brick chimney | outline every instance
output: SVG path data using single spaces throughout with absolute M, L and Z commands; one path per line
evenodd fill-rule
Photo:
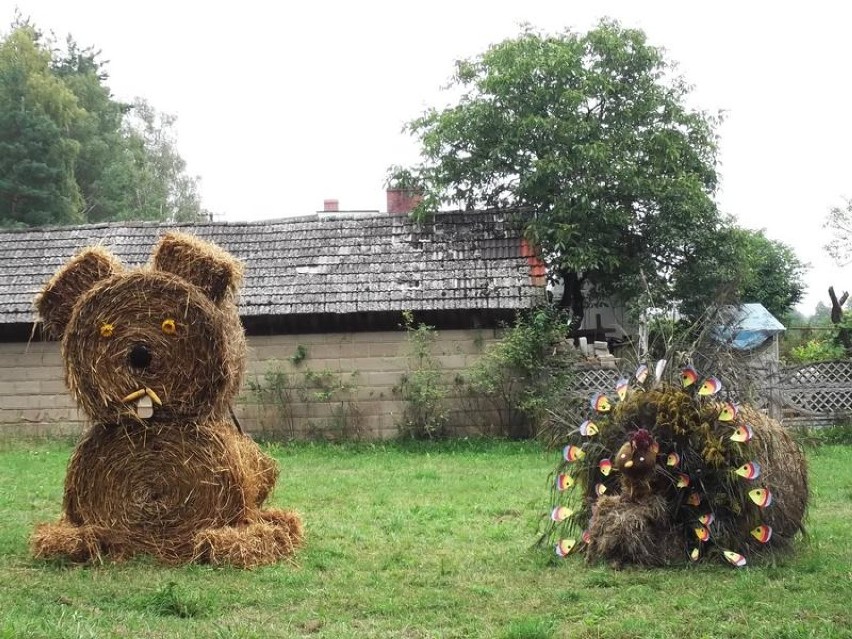
M 388 188 L 386 192 L 387 200 L 387 212 L 391 215 L 407 215 L 422 201 L 423 195 L 421 191 L 413 189 L 399 188 Z
M 339 212 L 339 199 L 325 199 L 323 205 L 323 212 Z

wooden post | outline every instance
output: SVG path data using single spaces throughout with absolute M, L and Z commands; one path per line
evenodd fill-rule
M 768 401 L 768 412 L 770 417 L 780 421 L 783 415 L 783 399 L 781 391 L 778 386 L 780 381 L 780 370 L 778 361 L 771 361 L 767 363 Z
M 828 291 L 832 305 L 831 312 L 831 319 L 832 323 L 839 326 L 839 331 L 837 337 L 837 341 L 846 351 L 847 355 L 852 354 L 852 336 L 849 329 L 842 325 L 843 315 L 843 305 L 848 298 L 848 292 L 844 291 L 839 301 L 832 286 L 830 286 Z

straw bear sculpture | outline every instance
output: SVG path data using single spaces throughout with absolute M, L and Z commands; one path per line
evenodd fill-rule
M 101 247 L 87 248 L 58 271 L 35 301 L 46 335 L 60 339 L 67 385 L 91 423 L 72 454 L 66 475 L 62 517 L 58 522 L 39 525 L 30 539 L 34 556 L 83 563 L 121 560 L 145 553 L 164 563 L 201 562 L 251 567 L 290 557 L 302 539 L 302 526 L 297 514 L 263 506 L 279 475 L 276 463 L 238 429 L 228 410 L 240 387 L 247 348 L 235 301 L 242 266 L 231 255 L 190 235 L 169 232 L 155 246 L 149 265 L 127 270 L 114 255 Z

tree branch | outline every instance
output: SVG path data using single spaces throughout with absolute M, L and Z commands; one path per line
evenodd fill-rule
M 844 291 L 839 301 L 832 286 L 829 286 L 828 293 L 832 303 L 831 318 L 832 323 L 837 324 L 841 322 L 843 314 L 843 305 L 848 298 L 848 292 Z

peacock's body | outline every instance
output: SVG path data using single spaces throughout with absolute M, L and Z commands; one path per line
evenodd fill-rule
M 722 559 L 740 567 L 753 557 L 787 547 L 802 529 L 808 496 L 806 463 L 799 447 L 780 424 L 752 408 L 722 399 L 722 384 L 713 376 L 702 381 L 691 366 L 681 372 L 679 385 L 648 379 L 648 368 L 641 365 L 631 385 L 626 379 L 617 383 L 617 401 L 599 393 L 591 399 L 590 417 L 568 435 L 553 483 L 553 508 L 547 536 L 560 556 L 585 551 L 589 561 L 604 559 L 614 564 L 665 565 L 692 560 Z

